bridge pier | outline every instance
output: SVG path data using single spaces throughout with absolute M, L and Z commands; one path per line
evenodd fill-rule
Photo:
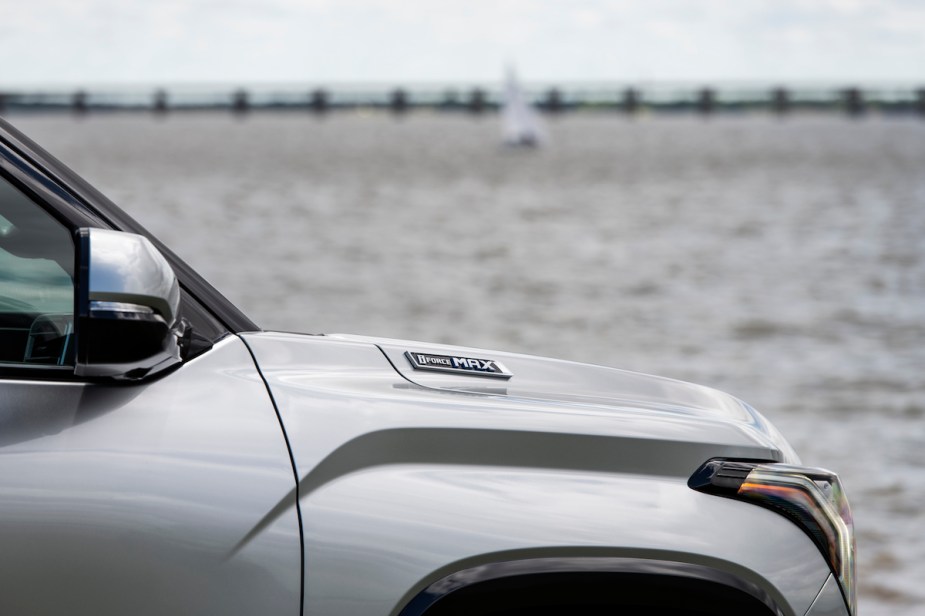
M 155 114 L 161 116 L 167 114 L 169 107 L 167 91 L 159 89 L 154 92 L 153 96 L 152 109 Z
M 621 106 L 624 113 L 629 116 L 635 116 L 639 110 L 640 102 L 640 92 L 632 87 L 624 89 L 622 96 L 622 101 Z
M 311 111 L 318 115 L 323 115 L 328 111 L 329 107 L 328 93 L 323 89 L 314 89 L 310 94 L 309 103 L 309 107 Z
M 396 88 L 391 94 L 390 97 L 389 106 L 393 114 L 398 115 L 403 115 L 408 109 L 409 104 L 408 95 L 406 91 L 400 88 Z
M 779 116 L 783 116 L 789 113 L 791 105 L 790 95 L 787 89 L 780 87 L 782 88 L 775 88 L 771 93 L 771 107 L 774 113 Z
M 843 92 L 842 99 L 845 111 L 848 116 L 853 118 L 857 118 L 863 115 L 866 111 L 866 105 L 864 99 L 863 93 L 858 87 L 850 87 Z
M 696 104 L 698 112 L 705 117 L 709 117 L 714 112 L 715 104 L 715 91 L 710 88 L 704 88 L 699 91 Z
M 248 92 L 244 89 L 238 89 L 232 94 L 231 107 L 232 113 L 238 116 L 242 116 L 248 113 L 250 109 L 250 105 Z
M 86 92 L 82 90 L 78 90 L 72 95 L 71 104 L 73 114 L 77 116 L 81 116 L 87 113 L 87 96 Z
M 558 114 L 564 110 L 564 106 L 561 93 L 557 88 L 553 87 L 547 91 L 543 106 L 548 113 L 553 114 Z
M 470 95 L 467 107 L 470 113 L 474 115 L 481 115 L 486 110 L 486 99 L 485 92 L 479 88 L 474 88 Z

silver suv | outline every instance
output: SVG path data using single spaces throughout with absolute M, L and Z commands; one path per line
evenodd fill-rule
M 234 614 L 338 616 L 469 616 L 649 614 L 829 616 L 855 614 L 854 543 L 850 509 L 836 474 L 804 466 L 778 432 L 748 404 L 706 387 L 607 368 L 508 353 L 347 335 L 303 335 L 263 332 L 196 273 L 107 199 L 10 125 L 0 121 L 0 614 Z

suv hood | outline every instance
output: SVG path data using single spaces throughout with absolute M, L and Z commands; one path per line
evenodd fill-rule
M 299 490 L 310 490 L 353 470 L 392 464 L 471 464 L 652 473 L 686 479 L 706 460 L 717 457 L 799 463 L 795 453 L 775 428 L 751 407 L 721 392 L 688 383 L 596 366 L 516 354 L 416 342 L 343 335 L 318 336 L 263 332 L 240 334 L 250 350 L 277 407 L 302 483 Z M 480 374 L 436 372 L 415 368 L 406 353 L 499 362 L 511 375 L 507 378 Z
M 558 409 L 566 413 L 652 420 L 661 420 L 666 433 L 680 434 L 678 427 L 696 425 L 702 430 L 713 424 L 718 434 L 730 428 L 772 452 L 771 458 L 797 464 L 798 456 L 776 428 L 751 406 L 728 394 L 711 388 L 672 379 L 594 365 L 513 353 L 420 342 L 339 334 L 324 336 L 334 340 L 375 345 L 380 349 L 395 369 L 407 380 L 425 388 L 490 396 L 515 401 L 541 403 L 550 410 Z M 510 375 L 470 372 L 448 372 L 420 368 L 420 354 L 457 360 L 476 359 L 491 362 Z

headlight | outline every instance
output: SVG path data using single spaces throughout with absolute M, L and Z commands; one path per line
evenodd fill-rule
M 840 583 L 841 590 L 852 614 L 856 614 L 855 581 L 855 543 L 852 518 L 848 500 L 837 475 L 827 470 L 782 464 L 721 460 L 711 460 L 701 466 L 688 482 L 690 487 L 696 490 L 752 502 L 775 511 L 791 519 L 810 536 L 824 556 Z

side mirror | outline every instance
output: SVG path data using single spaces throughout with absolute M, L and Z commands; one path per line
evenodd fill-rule
M 93 228 L 81 228 L 77 234 L 77 259 L 75 313 L 77 317 L 75 374 L 83 376 L 138 380 L 176 365 L 181 362 L 181 349 L 188 327 L 179 316 L 180 290 L 175 274 L 167 261 L 148 239 L 136 234 Z

